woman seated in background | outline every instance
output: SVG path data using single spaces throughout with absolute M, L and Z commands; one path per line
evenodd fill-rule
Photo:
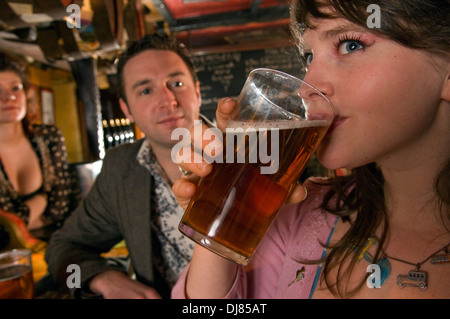
M 67 163 L 67 156 L 64 138 L 60 130 L 54 126 L 42 125 L 31 125 L 27 119 L 27 80 L 21 64 L 5 54 L 0 53 L 0 209 L 18 215 L 26 224 L 28 229 L 33 236 L 47 242 L 53 232 L 59 227 L 78 202 L 79 190 L 71 188 L 77 184 L 72 182 Z

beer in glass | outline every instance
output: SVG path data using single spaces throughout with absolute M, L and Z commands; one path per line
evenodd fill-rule
M 238 100 L 239 112 L 228 124 L 222 138 L 223 148 L 218 156 L 214 157 L 212 172 L 200 180 L 195 194 L 191 200 L 180 223 L 179 228 L 181 232 L 201 245 L 226 258 L 243 265 L 247 264 L 289 193 L 299 179 L 315 150 L 327 131 L 334 117 L 334 109 L 330 102 L 318 91 L 301 80 L 281 72 L 267 69 L 257 69 L 251 72 Z
M 0 299 L 32 299 L 35 293 L 34 284 L 32 273 L 31 255 L 31 251 L 26 249 L 15 249 L 0 253 Z

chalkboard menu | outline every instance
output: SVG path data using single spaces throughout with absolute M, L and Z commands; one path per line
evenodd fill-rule
M 281 47 L 258 50 L 246 51 L 236 51 L 199 55 L 194 55 L 193 59 L 200 82 L 202 101 L 201 113 L 212 119 L 215 117 L 215 112 L 219 99 L 223 97 L 237 97 L 241 90 L 250 71 L 257 68 L 269 68 L 282 71 L 298 77 L 302 77 L 302 70 L 298 52 L 296 47 Z

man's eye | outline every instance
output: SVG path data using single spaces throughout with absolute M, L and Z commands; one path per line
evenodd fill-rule
M 176 81 L 172 83 L 172 87 L 181 87 L 185 84 L 181 81 Z
M 150 94 L 151 90 L 150 92 L 150 89 L 144 89 L 140 91 L 139 94 L 140 95 L 146 95 Z

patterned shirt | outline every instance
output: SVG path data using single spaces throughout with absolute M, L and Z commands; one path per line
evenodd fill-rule
M 137 158 L 138 162 L 149 171 L 152 176 L 153 184 L 151 199 L 151 226 L 157 240 L 152 240 L 152 251 L 155 268 L 166 281 L 170 289 L 174 285 L 182 271 L 188 263 L 191 257 L 194 245 L 192 241 L 179 232 L 178 225 L 184 213 L 183 209 L 179 206 L 172 191 L 170 182 L 151 149 L 150 145 L 146 139 L 142 145 L 138 153 Z

